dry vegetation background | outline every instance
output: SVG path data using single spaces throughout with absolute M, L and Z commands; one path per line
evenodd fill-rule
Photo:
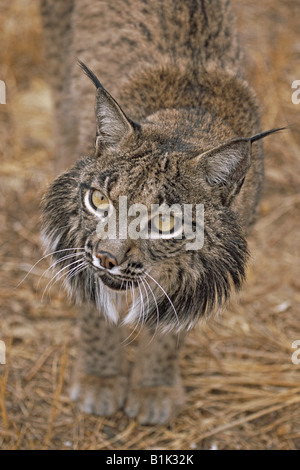
M 7 84 L 7 105 L 0 105 L 0 233 L 1 280 L 0 285 L 0 336 L 7 344 L 7 366 L 0 365 L 0 449 L 300 449 L 300 366 L 292 363 L 292 342 L 300 338 L 300 252 L 299 241 L 300 189 L 299 181 L 300 159 L 300 105 L 291 104 L 291 82 L 300 78 L 300 0 L 279 1 L 273 0 L 234 1 L 241 37 L 246 49 L 248 76 L 261 101 L 263 129 L 291 124 L 290 130 L 265 139 L 266 171 L 266 184 L 261 206 L 261 215 L 251 238 L 252 259 L 248 274 L 248 282 L 239 298 L 234 299 L 222 318 L 192 332 L 183 351 L 181 363 L 184 383 L 188 393 L 187 405 L 168 427 L 142 427 L 119 412 L 110 419 L 81 414 L 68 398 L 68 386 L 72 365 L 75 359 L 76 313 L 58 287 L 51 290 L 51 295 L 41 300 L 44 289 L 50 278 L 48 272 L 41 278 L 48 265 L 47 261 L 39 263 L 20 286 L 16 287 L 28 270 L 41 256 L 39 236 L 39 202 L 46 185 L 51 179 L 53 148 L 51 133 L 51 99 L 46 77 L 49 72 L 43 56 L 41 30 L 37 0 L 2 0 L 0 6 L 0 78 Z

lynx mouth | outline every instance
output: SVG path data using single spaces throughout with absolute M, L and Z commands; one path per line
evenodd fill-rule
M 121 278 L 109 273 L 110 272 L 103 272 L 99 273 L 99 269 L 98 271 L 99 277 L 101 281 L 102 281 L 104 285 L 112 290 L 119 291 L 123 291 L 131 288 L 135 288 L 138 286 L 138 282 L 134 279 L 130 278 Z
M 100 278 L 104 285 L 108 287 L 113 290 L 125 290 L 127 282 L 123 280 L 121 280 L 107 273 L 100 275 Z
M 102 281 L 105 286 L 113 290 L 122 291 L 134 288 L 134 289 L 138 287 L 138 280 L 132 277 L 124 276 L 119 271 L 116 273 L 97 266 L 93 262 L 89 262 L 92 269 L 97 276 Z M 112 268 L 113 270 L 118 268 Z

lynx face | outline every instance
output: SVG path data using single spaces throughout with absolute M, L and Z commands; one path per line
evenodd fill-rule
M 251 145 L 248 139 L 233 139 L 211 149 L 195 147 L 185 136 L 172 135 L 153 118 L 138 126 L 129 120 L 114 99 L 102 87 L 94 76 L 90 75 L 97 86 L 96 116 L 97 122 L 97 137 L 95 154 L 82 159 L 72 168 L 54 181 L 44 199 L 44 238 L 47 249 L 51 251 L 58 267 L 65 273 L 69 291 L 77 300 L 93 302 L 114 321 L 118 320 L 117 303 L 121 295 L 128 301 L 129 292 L 133 299 L 124 323 L 144 323 L 178 330 L 191 327 L 200 316 L 207 316 L 216 311 L 229 298 L 231 282 L 238 289 L 244 277 L 247 254 L 247 245 L 231 204 L 242 185 L 249 165 Z M 152 205 L 182 208 L 186 205 L 204 205 L 204 219 L 200 225 L 193 210 L 190 219 L 193 230 L 203 230 L 204 242 L 200 249 L 188 249 L 189 240 L 178 228 L 182 222 L 182 214 L 171 213 L 169 219 L 150 210 Z M 120 200 L 126 198 L 129 209 L 127 223 L 135 224 L 132 210 L 137 204 L 150 209 L 143 217 L 138 218 L 141 237 L 120 236 L 120 224 L 125 220 L 120 208 Z M 114 211 L 115 223 L 115 236 L 104 236 L 98 225 Z

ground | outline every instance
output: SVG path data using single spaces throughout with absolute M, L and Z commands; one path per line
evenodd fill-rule
M 189 336 L 181 358 L 184 385 L 187 391 L 188 401 L 180 414 L 167 426 L 140 426 L 120 412 L 108 419 L 82 414 L 68 398 L 70 372 L 75 359 L 76 329 L 76 312 L 59 286 L 46 287 L 50 280 L 47 259 L 38 263 L 23 282 L 19 284 L 30 268 L 42 255 L 40 244 L 40 199 L 52 175 L 53 146 L 51 133 L 52 117 L 51 98 L 46 78 L 48 72 L 43 53 L 40 21 L 36 1 L 2 0 L 0 8 L 1 21 L 0 42 L 0 79 L 6 82 L 6 104 L 0 104 L 0 233 L 1 280 L 0 285 L 0 339 L 5 340 L 7 365 L 0 365 L 0 449 L 299 449 L 300 449 L 300 357 L 292 346 L 293 342 L 300 339 L 300 183 L 300 130 L 299 121 L 300 105 L 292 103 L 292 82 L 300 79 L 300 5 L 298 0 L 279 2 L 274 0 L 234 1 L 241 38 L 245 49 L 248 76 L 260 99 L 263 130 L 288 125 L 290 129 L 265 139 L 266 184 L 260 207 L 260 217 L 251 236 L 250 243 L 252 256 L 248 271 L 248 279 L 241 295 L 235 297 L 222 316 L 203 327 L 197 327 Z

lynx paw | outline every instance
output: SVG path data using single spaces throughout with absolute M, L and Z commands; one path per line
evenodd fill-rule
M 184 394 L 181 387 L 177 387 L 157 386 L 157 387 L 133 389 L 129 392 L 125 408 L 125 411 L 128 416 L 137 418 L 138 422 L 144 425 L 167 424 L 184 401 Z
M 78 402 L 80 410 L 89 414 L 95 414 L 101 416 L 110 416 L 123 406 L 126 394 L 127 380 L 125 377 L 101 377 L 86 375 L 83 374 L 73 382 L 70 392 L 70 396 L 71 400 Z

